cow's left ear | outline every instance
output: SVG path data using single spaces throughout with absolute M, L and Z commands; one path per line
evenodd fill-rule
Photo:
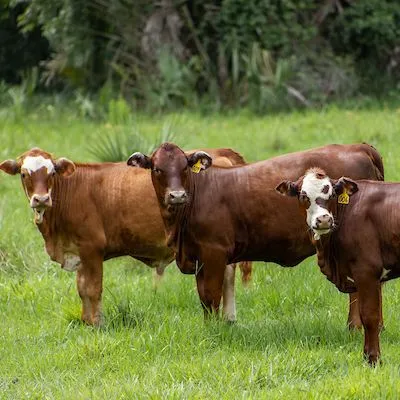
M 212 157 L 207 153 L 203 151 L 198 151 L 188 156 L 187 155 L 188 163 L 189 167 L 194 171 L 192 172 L 197 172 L 197 173 L 208 168 L 212 165 Z
M 275 190 L 283 195 L 287 196 L 292 197 L 298 196 L 299 192 L 296 183 L 286 180 L 287 181 L 282 181 L 275 189 Z
M 68 159 L 66 158 L 61 157 L 55 161 L 55 171 L 59 174 L 64 177 L 68 177 L 74 173 L 76 168 L 74 163 Z
M 139 152 L 136 152 L 131 155 L 127 161 L 127 165 L 134 167 L 144 168 L 146 169 L 150 169 L 152 164 L 151 159 L 151 158 Z
M 358 186 L 356 182 L 350 179 L 345 177 L 341 177 L 335 184 L 334 182 L 334 190 L 337 196 L 339 196 L 345 192 L 350 196 L 357 192 L 358 190 Z

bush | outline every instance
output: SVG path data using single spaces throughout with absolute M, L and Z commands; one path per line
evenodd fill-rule
M 17 13 L 20 31 L 26 35 L 41 34 L 51 46 L 51 58 L 45 61 L 44 82 L 58 90 L 61 86 L 79 90 L 77 100 L 83 114 L 94 115 L 99 112 L 91 107 L 90 100 L 107 85 L 113 90 L 112 99 L 125 99 L 136 107 L 144 106 L 149 109 L 168 110 L 183 106 L 196 107 L 208 102 L 214 104 L 211 109 L 219 109 L 221 105 L 231 107 L 246 105 L 259 112 L 319 104 L 336 99 L 346 98 L 361 90 L 365 92 L 391 90 L 400 76 L 400 2 L 393 0 L 352 1 L 344 0 L 221 0 L 217 1 L 195 0 L 150 2 L 146 0 L 56 0 L 52 2 L 45 0 L 3 0 L 6 20 L 15 22 Z M 6 62 L 6 52 L 12 50 L 12 43 L 8 40 L 0 53 L 0 69 Z M 101 113 L 108 113 L 108 99 Z

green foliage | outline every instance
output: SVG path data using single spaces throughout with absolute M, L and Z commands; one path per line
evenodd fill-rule
M 153 75 L 143 80 L 143 93 L 145 98 L 146 104 L 149 109 L 164 110 L 170 110 L 184 106 L 195 107 L 197 100 L 196 90 L 195 88 L 197 77 L 195 68 L 197 59 L 193 58 L 187 63 L 181 63 L 171 52 L 164 48 L 160 53 L 158 60 L 158 65 L 157 72 Z
M 110 100 L 124 98 L 131 106 L 153 110 L 168 111 L 183 107 L 199 108 L 209 110 L 246 105 L 259 113 L 277 110 L 318 106 L 334 100 L 347 98 L 359 92 L 380 94 L 391 92 L 398 82 L 400 75 L 400 3 L 396 0 L 349 1 L 345 0 L 308 1 L 280 0 L 222 0 L 217 2 L 208 0 L 150 2 L 146 0 L 54 0 L 34 0 L 27 2 L 19 0 L 3 0 L 0 15 L 7 25 L 6 34 L 0 37 L 0 79 L 19 81 L 21 71 L 29 70 L 32 65 L 40 66 L 41 82 L 57 90 L 66 89 L 78 90 L 77 100 L 83 116 L 97 117 L 109 113 Z M 17 48 L 21 61 L 11 61 L 12 67 L 6 65 L 15 43 L 36 43 L 36 49 Z M 100 108 L 94 103 L 97 96 L 101 99 L 105 86 L 113 92 Z M 117 113 L 122 112 L 123 103 L 114 103 Z M 40 39 L 49 44 L 50 49 L 41 44 Z M 16 31 L 10 36 L 8 26 Z M 23 54 L 29 55 L 25 61 Z
M 139 151 L 145 154 L 151 154 L 161 143 L 168 142 L 176 142 L 183 146 L 184 144 L 173 131 L 173 127 L 171 123 L 167 121 L 161 128 L 158 134 L 154 137 L 144 136 L 137 127 L 133 130 L 123 129 L 122 131 L 119 129 L 113 129 L 108 133 L 102 135 L 97 139 L 95 144 L 91 144 L 88 150 L 95 158 L 97 160 L 103 162 L 113 162 L 126 161 L 133 152 Z M 132 121 L 131 119 L 128 125 L 132 125 Z M 111 125 L 107 125 L 111 128 L 115 128 Z
M 288 53 L 296 44 L 307 42 L 316 35 L 316 27 L 311 21 L 316 8 L 315 1 L 302 1 L 298 2 L 291 0 L 278 1 L 274 0 L 224 0 L 221 4 L 218 20 L 216 24 L 217 33 L 226 47 L 228 52 L 236 50 L 240 52 L 248 49 L 249 44 L 256 42 L 263 48 L 273 51 L 282 51 Z

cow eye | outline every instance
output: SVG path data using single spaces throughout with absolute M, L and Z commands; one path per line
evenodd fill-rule
M 24 174 L 26 173 L 21 173 L 21 177 L 24 179 L 26 175 Z
M 154 167 L 153 170 L 154 173 L 157 174 L 161 174 L 162 170 L 158 168 Z

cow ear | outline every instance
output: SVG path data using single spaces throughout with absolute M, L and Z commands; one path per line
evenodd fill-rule
M 74 163 L 66 158 L 61 157 L 55 161 L 55 169 L 57 173 L 64 177 L 68 177 L 74 173 L 76 168 Z
M 203 151 L 198 151 L 188 156 L 187 155 L 188 163 L 189 167 L 193 170 L 192 171 L 197 173 L 208 168 L 212 165 L 212 160 L 211 156 L 207 153 Z
M 287 196 L 292 197 L 298 196 L 299 192 L 296 183 L 289 181 L 285 180 L 287 181 L 282 181 L 275 189 L 275 190 L 283 195 Z
M 139 152 L 136 152 L 131 155 L 127 161 L 127 165 L 134 167 L 137 167 L 146 169 L 150 169 L 152 164 L 151 159 L 151 158 Z
M 0 165 L 0 169 L 4 171 L 6 173 L 11 175 L 15 175 L 19 173 L 20 173 L 20 167 L 16 161 L 14 160 L 4 160 Z
M 350 179 L 345 177 L 341 177 L 334 185 L 334 190 L 337 196 L 341 195 L 345 192 L 350 196 L 357 192 L 358 190 L 358 186 L 356 182 Z

